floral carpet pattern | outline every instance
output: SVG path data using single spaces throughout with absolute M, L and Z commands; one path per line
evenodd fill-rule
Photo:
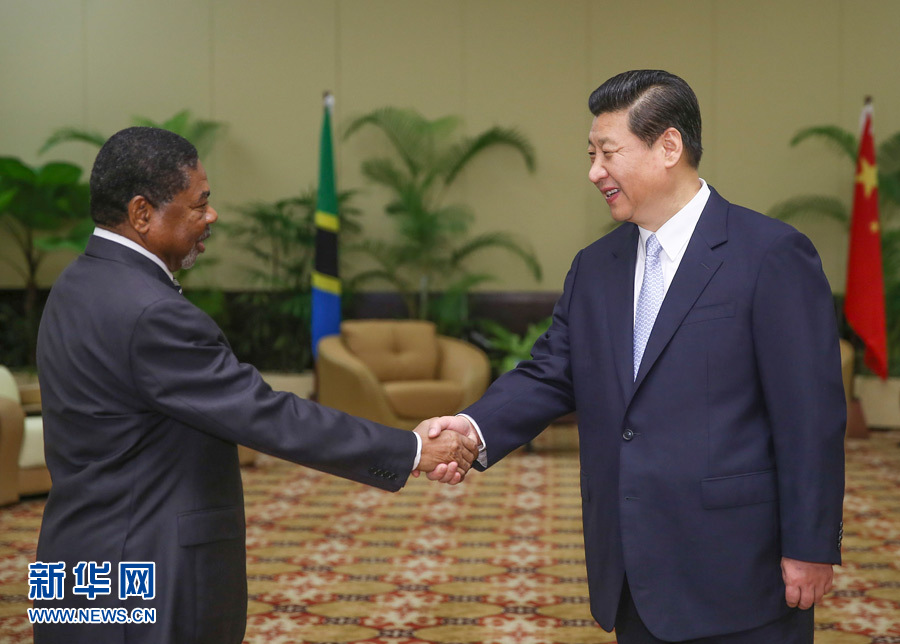
M 487 473 L 472 473 L 464 484 L 452 488 L 413 478 L 399 494 L 386 493 L 263 456 L 244 472 L 247 519 L 249 593 L 247 643 L 327 643 L 404 644 L 439 643 L 608 644 L 616 640 L 597 626 L 589 615 L 581 528 L 577 436 L 573 426 L 552 427 L 535 441 L 533 452 L 519 451 Z M 845 503 L 844 565 L 836 571 L 836 588 L 816 610 L 817 644 L 900 644 L 900 431 L 888 431 L 847 443 L 847 491 Z M 44 499 L 34 499 L 0 509 L 0 643 L 31 642 L 31 627 L 27 619 L 27 564 L 33 561 Z

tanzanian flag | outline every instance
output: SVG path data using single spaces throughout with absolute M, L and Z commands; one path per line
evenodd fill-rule
M 316 231 L 315 264 L 312 276 L 312 341 L 313 357 L 317 357 L 319 340 L 325 336 L 339 333 L 341 318 L 341 284 L 338 274 L 338 243 L 339 223 L 333 159 L 331 125 L 331 112 L 335 101 L 330 93 L 326 93 L 324 99 L 324 115 L 320 147 L 319 180 L 315 218 Z

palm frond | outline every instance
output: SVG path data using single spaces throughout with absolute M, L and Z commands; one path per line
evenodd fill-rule
M 383 107 L 375 110 L 351 122 L 344 134 L 345 139 L 364 126 L 371 125 L 381 130 L 387 137 L 403 161 L 412 176 L 417 176 L 435 153 L 436 139 L 446 137 L 456 127 L 457 121 L 451 117 L 429 121 L 417 112 L 413 110 L 390 107 Z
M 881 230 L 883 268 L 886 279 L 886 282 L 900 280 L 900 229 Z
M 65 127 L 56 130 L 51 135 L 44 143 L 40 149 L 38 154 L 43 154 L 48 150 L 62 143 L 66 142 L 75 141 L 88 143 L 99 148 L 106 142 L 107 137 L 95 131 L 84 130 L 80 128 Z
M 185 109 L 180 111 L 171 117 L 162 122 L 158 122 L 146 117 L 136 116 L 132 118 L 132 124 L 136 126 L 153 127 L 170 131 L 181 136 L 193 144 L 197 149 L 200 156 L 204 157 L 211 151 L 216 139 L 225 129 L 225 124 L 217 121 L 198 119 L 193 119 L 190 110 Z
M 494 127 L 472 138 L 468 138 L 451 148 L 444 158 L 442 163 L 446 184 L 451 184 L 462 170 L 473 158 L 486 149 L 494 146 L 503 145 L 511 147 L 521 154 L 529 171 L 534 172 L 536 165 L 534 148 L 526 138 L 515 129 Z
M 173 132 L 182 136 L 187 133 L 189 123 L 191 118 L 190 111 L 186 109 L 177 113 L 162 123 L 159 127 Z
M 887 139 L 878 144 L 876 160 L 880 171 L 885 174 L 900 174 L 900 132 L 897 132 Z
M 226 124 L 221 122 L 206 120 L 198 120 L 191 124 L 185 137 L 196 147 L 201 157 L 208 155 L 211 151 L 216 141 L 226 130 Z
M 776 204 L 769 209 L 768 216 L 785 221 L 798 218 L 815 217 L 824 217 L 836 221 L 846 229 L 849 225 L 850 218 L 847 206 L 839 199 L 832 197 L 817 195 L 807 195 L 790 198 Z
M 821 125 L 802 129 L 796 133 L 790 142 L 791 146 L 795 146 L 804 141 L 810 139 L 820 139 L 843 154 L 850 160 L 855 163 L 858 152 L 859 141 L 856 135 L 845 129 L 837 126 L 827 125 Z
M 444 289 L 446 293 L 454 295 L 463 295 L 476 286 L 490 281 L 494 281 L 498 278 L 490 274 L 484 273 L 478 273 L 474 274 L 468 273 L 455 281 L 447 285 Z
M 463 236 L 474 218 L 470 210 L 465 206 L 456 204 L 446 206 L 430 211 L 412 201 L 393 214 L 397 215 L 397 229 L 404 241 L 403 245 L 419 247 L 417 255 L 423 257 L 434 256 L 450 245 L 454 238 Z M 414 208 L 406 208 L 407 205 L 414 205 Z
M 893 211 L 900 205 L 900 172 L 889 174 L 879 172 L 878 180 L 879 198 L 882 217 L 888 216 Z
M 524 247 L 509 234 L 501 232 L 496 232 L 480 235 L 469 240 L 455 250 L 452 255 L 452 263 L 457 266 L 467 257 L 473 253 L 486 248 L 503 248 L 522 259 L 534 278 L 539 281 L 542 279 L 542 268 L 537 258 L 531 250 Z
M 410 186 L 410 178 L 398 168 L 391 159 L 383 158 L 373 158 L 363 162 L 361 168 L 362 172 L 367 178 L 376 183 L 387 187 L 396 193 L 401 193 Z

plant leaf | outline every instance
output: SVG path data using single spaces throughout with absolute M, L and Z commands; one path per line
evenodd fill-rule
M 859 142 L 856 135 L 841 127 L 829 125 L 822 125 L 802 129 L 796 133 L 790 142 L 791 147 L 809 139 L 820 139 L 840 152 L 854 164 L 858 153 Z
M 878 147 L 876 159 L 880 172 L 889 175 L 900 174 L 900 132 L 897 132 L 887 139 L 881 142 Z
M 820 217 L 831 219 L 841 224 L 845 229 L 849 227 L 850 217 L 847 207 L 841 200 L 832 197 L 817 195 L 807 195 L 789 198 L 772 206 L 769 210 L 768 215 L 774 218 L 786 221 L 797 218 Z
M 70 163 L 60 162 L 51 162 L 42 167 L 37 174 L 36 185 L 41 186 L 56 186 L 76 184 L 80 178 L 83 170 L 78 166 Z
M 445 170 L 445 184 L 451 184 L 466 165 L 476 156 L 487 148 L 502 145 L 511 147 L 520 153 L 524 160 L 529 171 L 534 173 L 536 165 L 534 148 L 524 136 L 514 129 L 494 127 L 473 138 L 466 139 L 452 148 L 446 155 L 442 164 Z
M 16 182 L 22 182 L 33 185 L 36 181 L 37 177 L 37 173 L 18 158 L 12 157 L 0 157 L 0 180 L 10 179 Z
M 38 155 L 43 154 L 48 150 L 62 143 L 74 141 L 83 142 L 100 148 L 106 141 L 108 137 L 98 132 L 72 127 L 65 127 L 56 130 L 48 138 L 39 150 Z
M 473 253 L 485 248 L 496 247 L 503 248 L 521 258 L 535 279 L 539 281 L 543 278 L 541 265 L 532 251 L 523 247 L 510 234 L 499 232 L 480 235 L 471 239 L 455 250 L 451 259 L 453 265 L 458 265 L 467 257 Z

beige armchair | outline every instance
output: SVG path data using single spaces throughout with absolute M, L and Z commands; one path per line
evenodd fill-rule
M 437 334 L 433 322 L 411 320 L 355 320 L 342 322 L 341 334 L 323 338 L 318 347 L 318 401 L 325 405 L 390 426 L 412 429 L 422 420 L 433 416 L 454 414 L 475 401 L 483 394 L 489 384 L 490 368 L 486 355 L 478 348 L 466 342 Z
M 44 460 L 42 420 L 40 416 L 40 390 L 38 385 L 18 385 L 7 368 L 0 365 L 0 506 L 18 501 L 20 496 L 48 492 L 51 486 L 51 479 Z

